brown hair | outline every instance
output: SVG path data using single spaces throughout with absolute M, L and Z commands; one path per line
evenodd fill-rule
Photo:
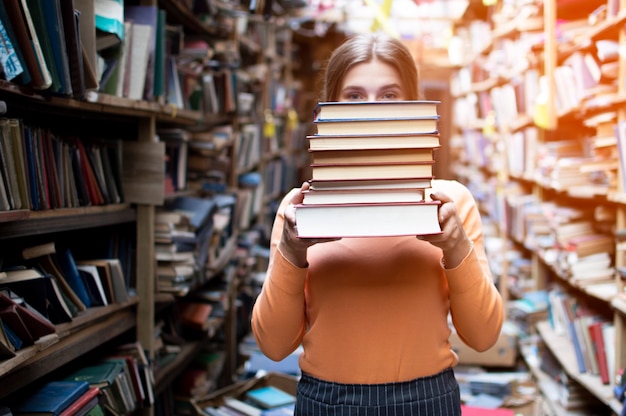
M 414 100 L 419 98 L 419 84 L 417 67 L 411 53 L 402 42 L 381 33 L 374 34 L 356 35 L 349 38 L 334 50 L 327 63 L 321 99 L 323 101 L 338 101 L 343 80 L 347 72 L 356 64 L 367 63 L 375 59 L 390 65 L 399 73 L 401 84 L 407 100 Z

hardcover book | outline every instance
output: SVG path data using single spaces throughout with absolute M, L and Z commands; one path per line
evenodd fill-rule
M 398 188 L 396 189 L 357 189 L 323 190 L 308 190 L 303 192 L 303 204 L 340 204 L 363 203 L 376 203 L 389 202 L 393 203 L 402 202 L 419 202 L 424 201 L 424 196 L 425 192 L 424 188 Z
M 438 210 L 440 203 L 436 201 L 430 202 L 402 203 L 392 204 L 388 203 L 366 204 L 307 205 L 303 204 L 296 205 L 296 218 L 298 237 L 303 238 L 367 237 L 376 236 L 391 236 L 436 234 L 442 232 L 438 220 Z
M 371 180 L 378 179 L 408 178 L 423 177 L 432 177 L 434 161 L 428 161 L 426 162 L 404 163 L 350 164 L 352 165 L 325 164 L 311 164 L 312 176 L 312 180 L 335 180 L 358 179 L 367 179 Z
M 295 403 L 295 396 L 273 386 L 267 386 L 249 390 L 246 394 L 246 398 L 265 409 L 275 408 Z
M 376 101 L 344 102 L 319 102 L 314 110 L 314 120 L 339 119 L 344 120 L 357 118 L 396 117 L 428 117 L 437 116 L 437 107 L 440 101 L 418 100 L 406 100 L 402 101 Z
M 0 287 L 8 287 L 19 295 L 23 297 L 25 301 L 53 323 L 57 324 L 71 321 L 73 316 L 71 311 L 67 305 L 61 290 L 56 281 L 51 275 L 43 273 L 33 268 L 26 268 L 15 270 L 7 270 L 5 278 L 0 279 Z
M 436 148 L 440 147 L 440 136 L 436 133 L 417 133 L 395 134 L 384 133 L 382 134 L 373 134 L 371 131 L 366 133 L 356 134 L 349 133 L 337 135 L 310 135 L 306 137 L 309 143 L 309 150 L 313 151 L 320 150 L 347 150 L 391 148 Z
M 385 179 L 363 180 L 309 180 L 310 190 L 360 190 L 367 189 L 371 190 L 384 189 L 426 188 L 431 188 L 432 182 L 432 177 L 427 177 L 423 178 L 399 178 Z
M 382 147 L 378 149 L 357 149 L 335 150 L 309 150 L 312 160 L 312 164 L 335 164 L 339 165 L 346 164 L 355 164 L 366 163 L 370 164 L 389 163 L 407 163 L 426 162 L 434 160 L 433 148 L 386 148 Z
M 439 116 L 427 116 L 429 117 L 395 118 L 359 118 L 340 120 L 331 120 L 327 119 L 314 121 L 318 135 L 373 134 L 397 134 L 420 133 L 434 133 L 438 132 L 438 124 Z
M 22 402 L 10 408 L 15 415 L 52 415 L 57 416 L 88 391 L 89 387 L 88 383 L 81 381 L 52 381 L 44 385 L 40 388 L 32 393 L 29 397 Z

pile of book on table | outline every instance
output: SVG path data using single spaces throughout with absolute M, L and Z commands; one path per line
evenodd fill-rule
M 313 121 L 317 128 L 317 133 L 307 137 L 311 156 L 311 171 L 310 188 L 305 192 L 302 203 L 296 206 L 297 235 L 302 238 L 362 237 L 436 234 L 441 232 L 438 217 L 439 202 L 430 199 L 429 192 L 434 172 L 434 152 L 440 145 L 438 127 L 439 116 L 437 112 L 438 101 L 407 101 L 353 102 L 320 102 L 316 107 Z

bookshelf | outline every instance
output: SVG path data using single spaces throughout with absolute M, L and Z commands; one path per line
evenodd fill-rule
M 620 235 L 624 225 L 624 186 L 621 178 L 625 170 L 617 143 L 619 125 L 624 116 L 624 59 L 618 54 L 609 59 L 605 48 L 621 48 L 624 44 L 624 21 L 626 4 L 622 1 L 547 1 L 491 5 L 486 19 L 464 21 L 457 29 L 457 35 L 467 46 L 451 79 L 455 105 L 456 136 L 452 141 L 459 165 L 457 175 L 485 198 L 484 209 L 497 226 L 498 250 L 496 256 L 501 288 L 512 299 L 518 299 L 529 293 L 544 291 L 553 296 L 548 304 L 549 320 L 539 322 L 522 342 L 521 352 L 541 385 L 547 385 L 536 350 L 547 347 L 557 358 L 563 372 L 603 405 L 603 411 L 619 415 L 623 404 L 614 397 L 615 376 L 624 366 L 624 287 L 620 271 L 624 264 L 624 247 Z M 559 328 L 555 322 L 562 299 L 568 299 L 577 305 L 578 315 L 591 314 L 615 332 L 607 355 L 612 364 L 607 384 L 589 365 L 582 371 L 577 364 L 575 344 L 582 342 L 580 332 Z M 581 251 L 581 244 L 572 247 L 574 223 L 591 225 L 583 234 L 595 236 L 608 242 L 605 248 Z M 577 273 L 591 254 L 610 258 L 605 275 L 591 282 L 592 268 Z M 568 399 L 546 387 L 544 397 L 557 414 Z M 488 42 L 480 42 L 466 36 L 478 30 L 490 34 Z M 524 263 L 525 273 L 516 267 Z
M 241 213 L 234 211 L 229 231 L 213 237 L 217 245 L 199 271 L 199 279 L 183 294 L 159 292 L 155 230 L 158 213 L 178 198 L 195 197 L 209 200 L 222 191 L 240 197 L 245 190 L 239 180 L 243 173 L 253 173 L 264 179 L 276 159 L 288 159 L 299 150 L 287 147 L 298 123 L 292 123 L 291 38 L 285 16 L 265 19 L 234 3 L 220 3 L 216 10 L 193 10 L 183 2 L 172 0 L 128 1 L 125 7 L 139 5 L 155 9 L 163 14 L 162 39 L 176 59 L 163 58 L 165 65 L 176 62 L 169 69 L 183 85 L 179 97 L 167 96 L 155 87 L 152 98 L 129 99 L 120 82 L 101 85 L 102 91 L 87 88 L 83 97 L 64 96 L 34 89 L 18 80 L 0 80 L 0 99 L 7 104 L 8 111 L 0 117 L 22 120 L 24 124 L 65 136 L 114 141 L 123 161 L 120 171 L 124 194 L 121 202 L 43 209 L 15 209 L 0 211 L 0 246 L 3 250 L 3 265 L 23 247 L 53 241 L 71 246 L 77 258 L 102 256 L 105 249 L 118 252 L 124 265 L 130 298 L 126 302 L 87 308 L 70 322 L 57 324 L 55 332 L 16 352 L 15 356 L 0 361 L 0 379 L 3 385 L 0 400 L 3 404 L 11 395 L 24 393 L 41 382 L 64 376 L 76 365 L 102 356 L 118 343 L 138 341 L 152 361 L 157 406 L 191 399 L 174 397 L 173 388 L 183 371 L 215 337 L 223 345 L 225 358 L 220 385 L 228 385 L 235 380 L 239 364 L 237 341 L 241 323 L 238 313 L 238 298 L 242 280 L 246 278 L 246 254 L 241 254 L 239 236 L 248 230 L 268 226 L 265 205 L 280 197 L 285 188 L 274 189 L 271 196 L 264 196 L 261 188 L 254 206 L 256 210 L 247 223 L 239 221 Z M 200 141 L 209 136 L 223 138 L 222 131 L 229 130 L 228 139 L 219 142 L 219 150 L 213 154 L 222 165 L 218 192 L 199 181 L 169 190 L 165 158 L 168 153 L 163 131 L 182 131 Z M 170 325 L 178 313 L 177 306 L 187 295 L 207 289 L 207 283 L 224 280 L 224 315 L 206 335 L 181 344 L 174 359 L 158 366 L 157 358 L 163 348 L 162 334 L 164 316 Z M 235 163 L 241 152 L 238 139 L 244 125 L 254 125 L 262 134 L 267 116 L 283 129 L 259 136 L 258 147 L 251 150 L 257 161 L 242 168 Z M 218 109 L 205 93 L 205 74 L 231 84 L 217 87 Z M 241 92 L 252 98 L 249 110 L 243 111 Z M 90 1 L 75 0 L 77 8 L 94 4 Z M 144 407 L 140 414 L 155 414 L 155 407 Z M 191 76 L 185 63 L 202 70 Z M 95 28 L 88 25 L 84 35 L 95 35 Z M 291 180 L 277 182 L 286 187 L 297 184 Z M 272 152 L 262 151 L 272 141 Z M 159 75 L 156 59 L 154 77 Z

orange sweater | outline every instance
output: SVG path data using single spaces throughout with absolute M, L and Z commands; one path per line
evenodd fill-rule
M 298 268 L 285 259 L 276 247 L 282 232 L 285 207 L 298 190 L 294 190 L 285 197 L 278 211 L 272 232 L 270 260 L 267 276 L 252 313 L 252 329 L 260 349 L 270 358 L 279 361 L 302 345 L 304 351 L 300 358 L 301 370 L 320 379 L 344 383 L 383 383 L 409 380 L 434 374 L 457 364 L 458 358 L 450 347 L 448 319 L 449 312 L 459 336 L 470 346 L 479 351 L 487 349 L 495 343 L 501 330 L 503 315 L 502 300 L 492 280 L 484 250 L 480 217 L 469 190 L 456 181 L 433 180 L 433 189 L 444 192 L 454 200 L 468 236 L 474 242 L 474 248 L 459 266 L 453 269 L 444 269 L 441 262 L 442 250 L 414 237 L 350 238 L 313 245 L 307 252 L 308 268 Z

